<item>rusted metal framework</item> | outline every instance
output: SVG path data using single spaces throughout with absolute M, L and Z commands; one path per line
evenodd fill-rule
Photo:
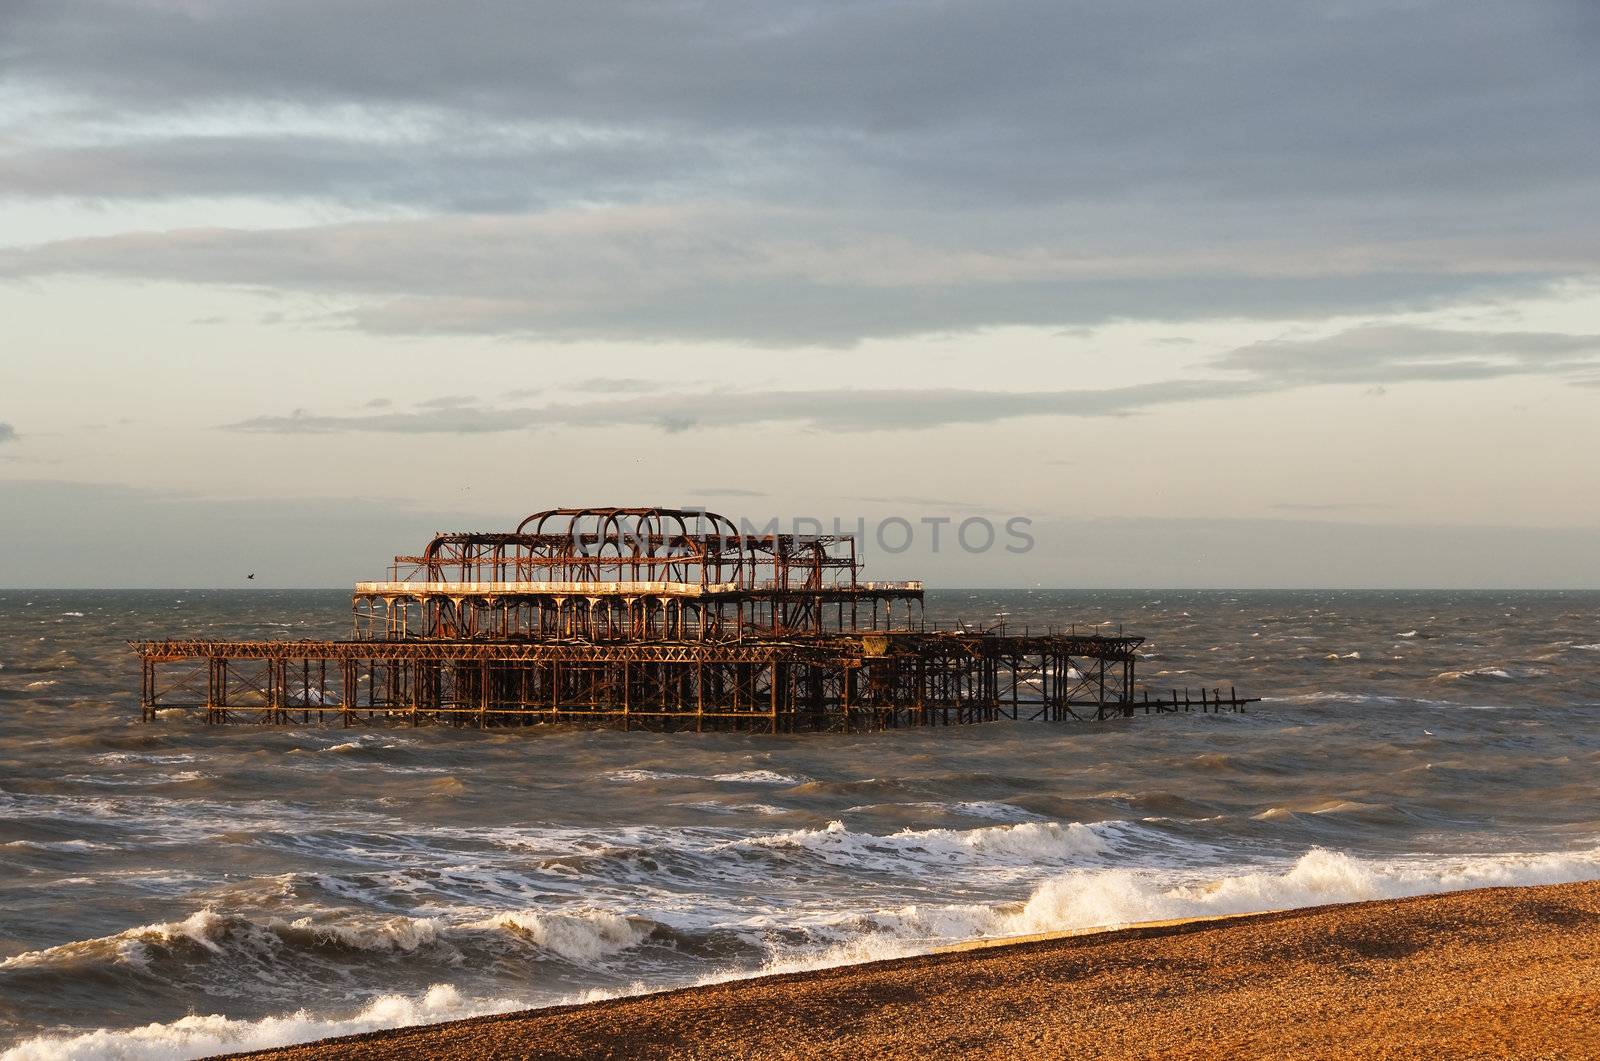
M 817 636 L 830 631 L 910 627 L 921 617 L 921 582 L 862 582 L 853 537 L 740 533 L 727 518 L 718 514 L 659 509 L 571 509 L 538 513 L 525 519 L 513 533 L 457 533 L 436 535 L 420 556 L 396 556 L 388 580 L 355 585 L 356 637 L 572 641 L 591 643 L 659 642 L 714 643 L 759 637 Z
M 356 584 L 350 640 L 282 641 L 165 640 L 133 643 L 142 665 L 141 715 L 152 721 L 171 711 L 202 713 L 208 722 L 523 725 L 547 722 L 665 729 L 754 728 L 776 733 L 1016 720 L 1102 719 L 1135 711 L 1240 710 L 1249 700 L 1202 693 L 1202 700 L 1135 697 L 1136 636 L 929 627 L 924 617 L 921 582 L 864 582 L 852 537 L 741 533 L 724 516 L 675 509 L 556 509 L 529 516 L 512 533 L 441 533 L 417 556 L 397 556 L 385 580 Z

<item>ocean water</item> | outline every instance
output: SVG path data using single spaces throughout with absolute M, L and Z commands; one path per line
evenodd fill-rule
M 349 599 L 336 592 L 0 592 L 0 1057 L 183 1058 L 383 1027 L 904 954 L 970 938 L 1511 884 L 1600 879 L 1600 593 L 930 591 L 928 617 L 1117 624 L 1147 636 L 1139 677 L 1153 688 L 1230 685 L 1267 699 L 1244 715 L 1141 716 L 1104 723 L 1007 723 L 862 735 L 631 734 L 539 727 L 516 731 L 225 727 L 137 721 L 137 670 L 124 642 L 168 633 L 215 637 L 342 636 Z

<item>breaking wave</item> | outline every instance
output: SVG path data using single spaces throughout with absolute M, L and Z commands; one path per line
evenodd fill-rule
M 269 1049 L 323 1038 L 473 1017 L 520 1008 L 517 1002 L 504 999 L 474 1000 L 463 997 L 455 987 L 438 983 L 417 999 L 390 994 L 375 998 L 355 1014 L 345 1017 L 316 1016 L 304 1010 L 257 1020 L 237 1020 L 218 1015 L 192 1015 L 167 1023 L 154 1023 L 124 1031 L 98 1030 L 80 1035 L 35 1037 L 0 1054 L 0 1061 L 178 1061 L 215 1054 Z
M 1369 860 L 1315 847 L 1285 868 L 1174 879 L 1151 871 L 1116 869 L 1094 874 L 1073 873 L 1054 879 L 1041 886 L 1006 924 L 1005 934 L 1020 934 L 1160 920 L 1224 915 L 1428 894 L 1484 887 L 1559 883 L 1600 878 L 1600 847 L 1565 853 L 1514 854 L 1438 859 Z
M 1507 885 L 1548 884 L 1600 878 L 1600 846 L 1573 852 L 1372 860 L 1318 847 L 1275 867 L 1202 873 L 1112 867 L 1069 870 L 1041 882 L 1022 902 L 993 904 L 909 904 L 861 912 L 796 918 L 810 929 L 804 942 L 774 945 L 762 962 L 689 977 L 676 984 L 634 984 L 538 1000 L 544 1006 L 658 989 L 901 957 L 968 940 L 1104 929 L 1144 922 L 1209 917 Z M 529 1007 L 529 998 L 474 999 L 441 982 L 419 996 L 382 995 L 348 1016 L 317 1015 L 305 1010 L 256 1020 L 240 1020 L 212 1014 L 124 1030 L 31 1038 L 0 1055 L 0 1061 L 178 1061 L 220 1052 L 269 1048 L 333 1036 L 471 1017 Z M 594 910 L 582 918 L 527 912 L 505 912 L 449 931 L 500 931 L 572 959 L 591 960 L 639 944 L 648 934 L 646 919 Z M 233 928 L 219 915 L 203 912 L 184 921 L 131 930 L 109 940 L 119 947 L 181 940 L 217 953 Z M 325 935 L 333 946 L 409 950 L 437 941 L 440 928 L 411 922 L 384 931 Z M 107 943 L 101 939 L 16 957 L 11 962 L 36 962 L 72 948 Z M 814 833 L 838 836 L 832 826 Z
M 987 863 L 1105 857 L 1111 852 L 1119 833 L 1128 828 L 1127 823 L 1065 824 L 1054 822 L 1027 822 L 961 830 L 939 828 L 924 830 L 905 829 L 886 836 L 852 831 L 837 819 L 821 829 L 800 829 L 730 842 L 730 847 L 755 847 L 805 852 L 832 864 L 859 863 L 880 867 L 885 861 L 962 862 L 980 859 Z
M 98 965 L 118 965 L 155 973 L 157 965 L 190 964 L 221 960 L 259 967 L 317 955 L 349 966 L 363 956 L 404 956 L 429 948 L 444 952 L 437 956 L 446 964 L 459 964 L 463 951 L 483 956 L 520 950 L 536 952 L 585 965 L 642 943 L 658 927 L 652 922 L 600 910 L 533 911 L 514 910 L 453 924 L 440 918 L 399 916 L 320 922 L 309 917 L 258 921 L 205 908 L 182 920 L 141 926 L 112 935 L 22 953 L 0 961 L 0 972 L 15 973 L 26 970 L 84 971 Z
M 1449 858 L 1370 860 L 1316 847 L 1296 859 L 1272 868 L 1201 873 L 1118 868 L 1067 871 L 1042 883 L 1023 902 L 1010 904 L 916 904 L 837 919 L 831 927 L 847 931 L 848 938 L 816 954 L 782 954 L 762 968 L 762 972 L 788 971 L 905 956 L 940 945 L 979 939 L 1109 929 L 1145 922 L 1223 916 L 1342 903 L 1395 898 L 1487 887 L 1551 884 L 1600 879 L 1600 846 L 1574 852 L 1510 854 Z
M 726 783 L 779 786 L 793 786 L 807 783 L 810 779 L 803 776 L 787 774 L 765 769 L 758 769 L 710 774 L 698 774 L 637 768 L 610 771 L 606 776 L 608 780 L 625 783 L 637 783 L 655 781 L 708 781 Z

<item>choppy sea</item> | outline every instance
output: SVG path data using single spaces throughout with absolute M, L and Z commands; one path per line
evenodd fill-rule
M 1006 723 L 861 735 L 663 735 L 536 727 L 523 730 L 268 728 L 137 721 L 138 672 L 125 641 L 168 634 L 216 637 L 339 637 L 348 631 L 348 597 L 337 592 L 0 591 L 0 1049 L 4 1058 L 184 1058 L 403 1024 L 899 955 L 980 937 L 1471 888 L 1600 878 L 1600 593 L 930 591 L 928 618 L 1120 624 L 1147 637 L 1139 677 L 1153 688 L 1229 685 L 1267 699 L 1243 715 L 1140 716 L 1103 723 Z

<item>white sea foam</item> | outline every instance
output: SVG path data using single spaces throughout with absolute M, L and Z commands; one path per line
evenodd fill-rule
M 288 946 L 331 947 L 376 954 L 409 954 L 437 944 L 452 960 L 458 956 L 454 945 L 487 936 L 489 942 L 517 940 L 574 962 L 589 963 L 640 944 L 654 928 L 653 922 L 593 908 L 558 912 L 524 910 L 508 911 L 454 925 L 440 918 L 395 916 L 378 919 L 319 920 L 307 916 L 290 921 L 274 918 L 258 922 L 206 908 L 182 920 L 138 926 L 113 935 L 77 941 L 15 955 L 0 962 L 0 970 L 58 967 L 107 961 L 147 969 L 165 947 L 190 945 L 217 959 L 233 957 L 269 958 Z
M 526 939 L 542 949 L 574 962 L 589 963 L 638 945 L 648 937 L 654 926 L 648 921 L 626 917 L 609 911 L 589 909 L 558 913 L 527 910 L 503 912 L 482 920 L 467 923 L 461 928 L 502 932 Z
M 1204 872 L 1113 868 L 1073 870 L 1044 881 L 1024 902 L 1011 904 L 910 905 L 836 917 L 822 923 L 846 938 L 822 950 L 781 952 L 761 971 L 781 972 L 897 957 L 964 940 L 1110 928 L 1145 921 L 1225 915 L 1437 893 L 1482 887 L 1551 884 L 1600 878 L 1600 847 L 1571 852 L 1370 860 L 1316 847 L 1294 861 L 1269 868 Z
M 127 1030 L 100 1030 L 73 1036 L 40 1036 L 23 1042 L 0 1054 L 0 1061 L 179 1061 L 221 1053 L 268 1049 L 323 1038 L 479 1016 L 519 1008 L 523 1003 L 506 999 L 468 999 L 451 985 L 437 984 L 419 999 L 387 994 L 375 999 L 354 1015 L 343 1017 L 315 1016 L 304 1010 L 254 1021 L 232 1019 L 219 1015 L 191 1015 L 169 1023 L 155 1023 Z
M 636 768 L 630 768 L 612 771 L 606 775 L 607 779 L 615 782 L 632 783 L 661 780 L 690 781 L 707 781 L 761 785 L 790 786 L 805 783 L 811 779 L 800 775 L 786 774 L 764 769 L 755 769 L 704 775 Z
M 1549 884 L 1600 878 L 1600 847 L 1563 853 L 1444 857 L 1420 859 L 1367 860 L 1316 847 L 1285 868 L 1175 879 L 1167 873 L 1120 869 L 1069 873 L 1044 883 L 1006 923 L 1005 935 L 1127 924 L 1140 921 L 1227 914 L 1407 896 L 1495 886 Z
M 715 800 L 704 800 L 674 805 L 677 805 L 716 814 L 730 815 L 750 813 L 773 816 L 791 813 L 784 808 L 762 803 L 726 803 Z
M 744 771 L 711 775 L 708 780 L 723 782 L 764 785 L 787 786 L 802 784 L 811 779 L 802 776 L 785 774 L 763 769 L 754 769 Z
M 393 916 L 373 923 L 318 923 L 308 917 L 289 922 L 287 927 L 305 933 L 318 942 L 329 943 L 360 951 L 410 953 L 424 946 L 439 942 L 449 933 L 445 924 L 437 918 Z M 268 925 L 269 930 L 284 931 L 279 924 Z
M 966 940 L 1109 928 L 1145 921 L 1226 915 L 1509 885 L 1547 884 L 1600 878 L 1600 847 L 1567 853 L 1386 860 L 1365 860 L 1317 847 L 1292 862 L 1267 869 L 1201 873 L 1112 868 L 1075 870 L 1053 877 L 1037 887 L 1023 903 L 909 905 L 829 918 L 815 926 L 840 938 L 827 947 L 781 949 L 758 972 L 781 973 L 894 958 L 925 952 L 932 947 Z M 705 981 L 735 978 L 726 972 Z
M 1435 676 L 1434 680 L 1444 682 L 1481 680 L 1508 681 L 1513 680 L 1513 676 L 1507 669 L 1495 667 L 1483 667 L 1464 670 L 1453 670 L 1441 672 Z
M 138 787 L 189 782 L 208 779 L 210 775 L 191 770 L 172 773 L 133 777 L 122 776 L 112 777 L 89 775 L 62 775 L 60 780 L 64 782 L 111 787 Z
M 914 810 L 927 812 L 931 814 L 956 814 L 966 817 L 990 821 L 1012 823 L 1043 820 L 1043 816 L 1009 803 L 985 800 L 951 802 L 929 801 L 908 803 L 859 805 L 847 808 L 846 813 L 859 813 Z
M 1408 696 L 1351 693 L 1334 691 L 1296 694 L 1278 697 L 1268 696 L 1262 698 L 1267 702 L 1297 704 L 1339 703 L 1366 706 L 1418 706 L 1428 708 L 1457 708 L 1469 706 L 1455 701 Z
M 1112 850 L 1108 835 L 1113 828 L 1127 823 L 1065 824 L 1054 822 L 1027 822 L 962 830 L 939 828 L 924 830 L 905 829 L 889 835 L 853 832 L 837 819 L 821 829 L 800 829 L 730 842 L 729 847 L 747 846 L 802 850 L 818 856 L 830 864 L 866 864 L 891 869 L 902 868 L 905 860 L 928 862 L 1004 862 L 1030 864 L 1040 859 L 1056 860 L 1104 856 Z
M 95 757 L 96 761 L 114 765 L 137 763 L 146 763 L 158 765 L 172 765 L 197 761 L 199 756 L 186 753 L 158 754 L 149 754 L 114 752 L 101 754 Z
M 641 769 L 623 769 L 611 771 L 605 775 L 606 779 L 616 782 L 631 783 L 656 780 L 681 780 L 690 776 L 670 772 Z
M 86 852 L 116 850 L 115 845 L 100 843 L 79 839 L 56 841 L 38 841 L 22 839 L 0 843 L 0 848 L 36 850 L 63 852 Z
M 1010 822 L 1014 823 L 1040 820 L 1042 816 L 1007 802 L 981 801 L 963 801 L 947 805 L 946 809 L 964 816 L 999 822 Z
M 781 946 L 760 968 L 730 969 L 699 977 L 701 983 L 893 958 L 968 939 L 1111 927 L 1144 921 L 1232 914 L 1505 885 L 1545 884 L 1600 878 L 1600 846 L 1570 852 L 1428 857 L 1370 860 L 1316 847 L 1294 861 L 1260 868 L 1196 871 L 1111 868 L 1074 869 L 1045 880 L 1023 902 L 994 904 L 915 904 L 803 918 L 818 938 L 833 937 L 831 945 Z M 527 1001 L 466 999 L 455 987 L 440 984 L 419 999 L 384 995 L 349 1017 L 327 1017 L 303 1011 L 249 1022 L 211 1014 L 121 1031 L 101 1030 L 73 1036 L 40 1036 L 0 1054 L 0 1061 L 178 1060 L 220 1052 L 265 1048 L 332 1036 L 501 1012 L 527 1005 Z M 506 912 L 459 926 L 457 931 L 504 931 L 527 938 L 553 953 L 587 962 L 638 944 L 649 934 L 649 922 L 602 909 L 576 913 Z M 204 911 L 184 921 L 132 931 L 190 939 L 207 949 L 218 947 L 219 917 Z M 904 834 L 926 845 L 933 836 L 961 845 L 1015 843 L 1026 826 L 952 833 L 946 829 Z M 647 990 L 638 984 L 620 991 L 592 991 L 583 996 L 543 1002 L 582 1001 Z M 832 825 L 806 835 L 849 836 L 848 830 Z

